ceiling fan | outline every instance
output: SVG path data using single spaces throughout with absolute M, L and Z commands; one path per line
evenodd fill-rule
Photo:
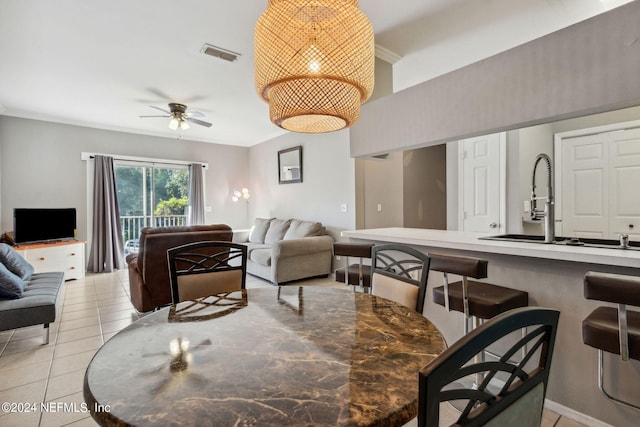
M 189 122 L 210 128 L 213 124 L 193 117 L 204 117 L 204 114 L 196 111 L 187 113 L 187 106 L 179 103 L 168 103 L 169 111 L 159 107 L 151 106 L 150 107 L 166 113 L 166 115 L 141 115 L 140 118 L 151 118 L 155 117 L 170 118 L 169 125 L 170 129 L 175 130 L 179 128 L 185 130 L 189 128 Z

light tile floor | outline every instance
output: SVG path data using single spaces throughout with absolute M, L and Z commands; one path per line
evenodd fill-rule
M 84 279 L 65 282 L 61 297 L 63 302 L 57 321 L 50 326 L 50 345 L 42 345 L 43 326 L 36 326 L 0 332 L 0 402 L 20 404 L 31 403 L 33 411 L 7 412 L 0 410 L 0 426 L 41 427 L 58 426 L 95 426 L 96 424 L 82 406 L 84 402 L 82 392 L 84 374 L 88 364 L 98 349 L 112 336 L 131 323 L 140 318 L 140 314 L 132 307 L 129 298 L 128 272 L 124 270 L 113 273 L 99 274 L 89 274 Z M 549 411 L 545 411 L 542 425 L 546 427 L 579 427 L 583 425 Z M 300 283 L 305 285 L 342 286 L 330 278 L 309 280 Z M 272 286 L 266 282 L 248 275 L 247 287 Z

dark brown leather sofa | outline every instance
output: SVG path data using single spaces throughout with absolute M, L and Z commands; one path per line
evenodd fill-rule
M 168 249 L 189 243 L 201 241 L 232 241 L 233 233 L 231 228 L 224 224 L 213 224 L 175 227 L 142 228 L 139 240 L 139 250 L 137 254 L 131 254 L 126 257 L 129 271 L 130 299 L 133 305 L 140 313 L 153 310 L 157 307 L 171 303 L 171 290 L 168 267 L 167 254 Z

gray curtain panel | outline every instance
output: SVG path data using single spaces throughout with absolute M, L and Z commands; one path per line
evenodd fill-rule
M 95 155 L 93 214 L 93 234 L 89 259 L 88 270 L 94 272 L 110 272 L 116 269 L 124 268 L 125 264 L 123 259 L 124 249 L 122 230 L 120 220 L 113 162 L 113 158 L 105 156 Z
M 189 216 L 188 221 L 189 225 L 196 225 L 205 224 L 204 188 L 203 179 L 204 169 L 202 164 L 195 163 L 190 165 L 189 182 Z

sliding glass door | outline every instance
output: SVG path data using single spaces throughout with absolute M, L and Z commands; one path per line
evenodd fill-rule
M 125 254 L 137 252 L 137 244 L 140 231 L 143 227 L 175 226 L 186 225 L 187 217 L 189 172 L 187 166 L 158 165 L 116 161 L 115 166 L 116 185 L 125 247 Z

